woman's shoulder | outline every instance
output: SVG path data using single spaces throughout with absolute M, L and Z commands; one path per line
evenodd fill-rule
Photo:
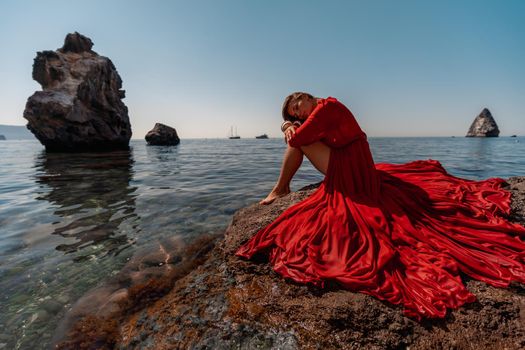
M 320 104 L 324 106 L 344 106 L 337 98 L 329 96 L 330 97 L 322 98 L 317 102 Z
M 317 118 L 326 119 L 332 119 L 337 118 L 341 115 L 348 114 L 348 109 L 340 102 L 335 98 L 330 96 L 325 98 L 318 98 L 317 105 L 314 109 L 310 116 L 313 119 L 319 119 Z
M 339 101 L 335 98 L 330 96 L 325 98 L 320 98 L 318 99 L 318 103 L 323 104 L 323 105 L 336 103 Z
M 343 112 L 344 111 L 348 111 L 348 108 L 336 98 L 331 96 L 329 97 L 320 99 L 318 102 L 318 107 L 320 107 L 327 112 L 332 111 L 339 111 Z

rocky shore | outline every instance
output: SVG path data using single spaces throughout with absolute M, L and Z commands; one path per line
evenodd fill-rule
M 255 204 L 238 211 L 224 234 L 204 236 L 190 246 L 169 254 L 165 248 L 134 263 L 119 277 L 111 292 L 104 297 L 104 305 L 87 312 L 78 311 L 66 321 L 56 339 L 62 349 L 85 348 L 150 349 L 322 349 L 521 349 L 525 348 L 525 285 L 515 284 L 502 290 L 465 277 L 466 286 L 477 296 L 478 300 L 450 312 L 445 319 L 425 320 L 420 323 L 403 316 L 401 307 L 396 307 L 367 295 L 339 289 L 335 286 L 322 290 L 309 286 L 295 284 L 280 277 L 264 262 L 245 261 L 233 255 L 237 248 L 257 231 L 272 221 L 286 208 L 309 195 L 317 187 L 313 185 L 279 199 L 268 207 Z M 511 220 L 525 226 L 525 177 L 514 177 L 507 180 L 512 196 Z M 129 276 L 136 276 L 141 267 L 149 271 L 135 284 Z

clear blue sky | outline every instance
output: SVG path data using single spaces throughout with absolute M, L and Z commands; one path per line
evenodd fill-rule
M 525 134 L 525 1 L 222 1 L 218 0 L 202 1 L 45 1 L 1 0 L 0 6 L 0 124 L 24 125 L 23 112 L 27 98 L 41 87 L 31 79 L 32 63 L 37 51 L 60 48 L 67 32 L 78 31 L 92 39 L 95 51 L 112 59 L 122 77 L 132 124 L 133 138 L 142 138 L 156 121 L 175 126 L 182 138 L 207 137 L 226 137 L 231 125 L 236 125 L 240 136 L 251 137 L 261 133 L 280 137 L 281 105 L 286 94 L 297 90 L 308 91 L 320 97 L 334 96 L 350 107 L 368 136 L 435 136 L 464 135 L 473 119 L 485 106 L 491 110 L 503 135 Z

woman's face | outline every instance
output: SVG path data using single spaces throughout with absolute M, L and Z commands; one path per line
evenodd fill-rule
M 311 113 L 315 109 L 317 102 L 315 98 L 312 99 L 305 95 L 301 95 L 298 99 L 296 99 L 289 104 L 288 109 L 288 114 L 304 121 Z

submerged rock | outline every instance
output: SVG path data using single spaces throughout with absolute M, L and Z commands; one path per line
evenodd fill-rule
M 525 347 L 525 286 L 513 284 L 507 289 L 494 288 L 480 281 L 466 280 L 466 284 L 479 300 L 452 311 L 443 319 L 428 319 L 420 323 L 403 316 L 402 307 L 389 304 L 367 295 L 346 290 L 330 285 L 324 289 L 298 284 L 281 277 L 263 260 L 249 262 L 233 255 L 238 247 L 259 230 L 271 222 L 287 208 L 310 195 L 316 189 L 314 185 L 276 200 L 272 205 L 264 206 L 255 204 L 237 211 L 222 239 L 211 250 L 203 249 L 206 255 L 199 266 L 172 284 L 173 288 L 153 304 L 137 303 L 137 309 L 130 313 L 121 312 L 108 315 L 107 322 L 114 322 L 87 340 L 98 339 L 106 334 L 111 334 L 111 346 L 115 348 L 196 349 L 212 348 L 223 349 L 396 349 L 400 348 L 421 349 L 445 349 L 489 348 L 521 349 Z M 525 177 L 516 177 L 508 180 L 512 198 L 511 220 L 525 225 Z M 80 324 L 76 332 L 70 333 L 70 339 L 84 336 Z
M 180 143 L 180 140 L 175 129 L 169 126 L 160 123 L 156 123 L 153 129 L 146 134 L 145 139 L 149 145 L 176 145 Z
M 480 114 L 475 118 L 468 131 L 466 137 L 498 137 L 500 132 L 496 123 L 492 115 L 488 109 L 484 108 Z
M 111 60 L 92 51 L 93 42 L 88 38 L 76 32 L 66 36 L 63 47 L 55 51 L 46 51 L 38 52 L 33 65 L 33 79 L 41 84 L 42 90 L 34 93 L 27 101 L 23 117 L 28 120 L 27 127 L 45 147 L 47 151 L 63 151 L 67 152 L 84 151 L 103 151 L 128 148 L 132 132 L 127 109 L 122 100 L 125 96 L 125 91 L 121 90 L 122 81 Z

